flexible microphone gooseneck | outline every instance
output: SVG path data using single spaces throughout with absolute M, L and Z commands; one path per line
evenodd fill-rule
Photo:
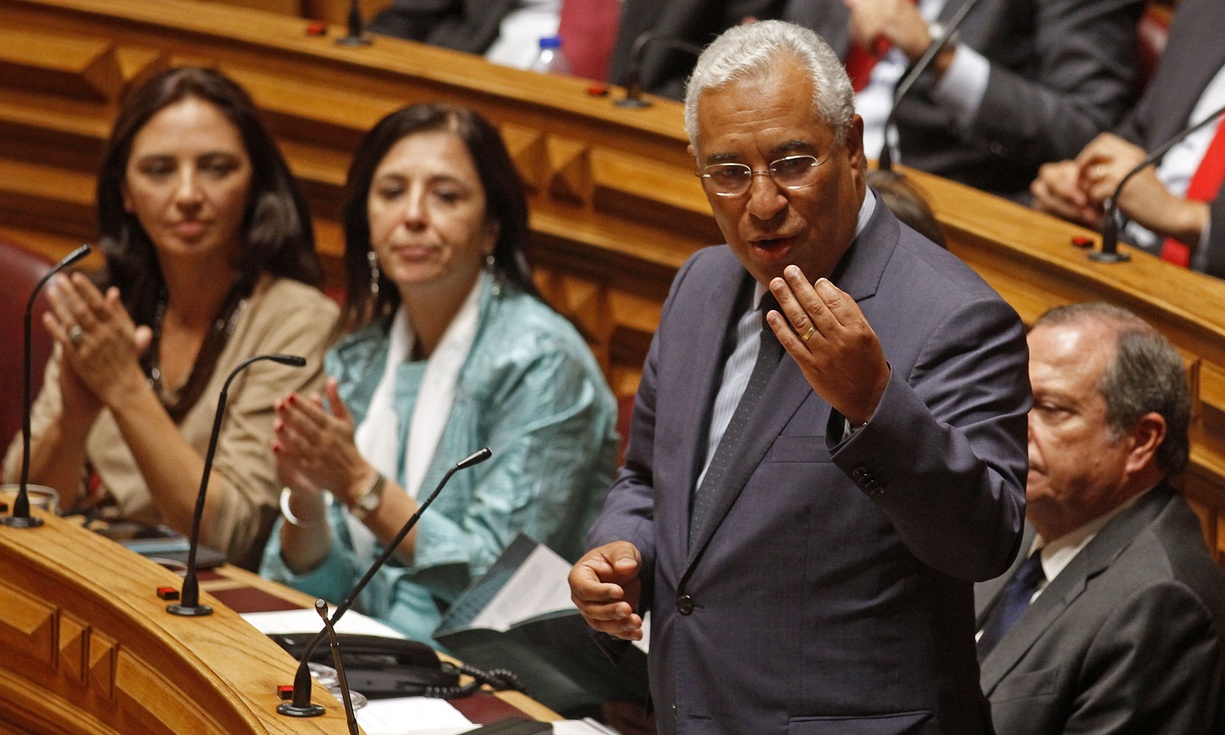
M 1118 198 L 1125 184 L 1143 169 L 1157 162 L 1175 145 L 1191 134 L 1206 126 L 1225 112 L 1224 106 L 1178 133 L 1147 155 L 1123 177 L 1106 203 L 1106 210 L 1102 225 L 1102 247 L 1100 251 L 1092 251 L 1087 256 L 1094 261 L 1108 263 L 1129 261 L 1130 256 L 1117 250 L 1119 229 Z
M 328 609 L 326 601 L 318 598 L 315 603 L 315 610 L 323 621 L 325 631 L 330 643 L 334 667 L 337 673 L 338 686 L 340 687 L 343 705 L 350 735 L 358 735 L 358 726 L 340 650 L 340 645 L 333 625 L 328 616 Z
M 347 35 L 337 39 L 335 44 L 343 46 L 361 46 L 370 45 L 372 42 L 368 35 L 364 33 L 364 27 L 359 0 L 351 0 L 350 8 L 347 17 Z
M 648 108 L 652 103 L 642 97 L 641 70 L 642 59 L 646 46 L 650 44 L 657 44 L 672 49 L 687 52 L 699 57 L 703 50 L 701 46 L 661 32 L 648 30 L 637 36 L 631 48 L 629 64 L 626 70 L 626 97 L 614 102 L 616 106 L 634 109 Z
M 220 393 L 209 444 L 205 457 L 204 468 L 194 513 L 184 581 L 180 601 L 167 606 L 167 611 L 172 614 L 191 617 L 204 616 L 212 614 L 212 607 L 199 604 L 199 587 L 196 558 L 208 484 L 228 395 L 228 388 L 235 377 L 248 366 L 258 361 L 267 360 L 294 367 L 303 367 L 307 363 L 304 357 L 281 354 L 264 354 L 251 357 L 239 364 L 228 376 Z
M 29 298 L 24 314 L 24 344 L 23 427 L 23 458 L 19 489 L 16 497 L 11 515 L 0 519 L 0 524 L 15 528 L 31 528 L 43 525 L 43 520 L 30 515 L 28 484 L 31 456 L 32 368 L 32 314 L 36 298 L 48 280 L 60 271 L 88 255 L 92 248 L 87 244 L 83 244 L 51 268 L 36 284 Z
M 888 131 L 894 120 L 899 104 L 919 78 L 927 69 L 939 53 L 950 41 L 966 16 L 980 0 L 967 0 L 954 14 L 938 38 L 932 41 L 924 52 L 909 69 L 896 86 L 891 107 L 884 124 L 884 142 L 877 160 L 879 170 L 892 171 L 892 155 L 888 139 Z
M 437 486 L 384 549 L 346 598 L 335 610 L 329 622 L 332 627 L 352 605 L 374 576 L 385 564 L 414 527 L 422 514 L 434 500 L 456 472 L 484 462 L 493 455 L 487 446 L 468 456 L 449 469 Z M 328 632 L 325 626 L 308 644 L 300 659 L 293 686 L 293 701 L 280 704 L 276 710 L 279 714 L 294 717 L 312 717 L 324 714 L 324 708 L 310 702 L 311 678 L 308 664 L 316 648 Z

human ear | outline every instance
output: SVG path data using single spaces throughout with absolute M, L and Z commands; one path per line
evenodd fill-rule
M 1167 429 L 1165 420 L 1161 415 L 1155 412 L 1150 412 L 1140 417 L 1133 425 L 1128 433 L 1131 444 L 1131 448 L 1126 458 L 1125 469 L 1129 474 L 1133 474 L 1151 465 L 1155 465 L 1157 451 L 1166 436 Z

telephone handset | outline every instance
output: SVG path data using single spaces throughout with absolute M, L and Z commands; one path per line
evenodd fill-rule
M 430 646 L 415 640 L 362 634 L 336 634 L 349 687 L 371 699 L 412 696 L 451 698 L 466 696 L 486 682 L 496 689 L 523 689 L 518 679 L 508 671 L 497 669 L 487 672 L 468 666 L 441 661 Z M 314 637 L 314 633 L 274 634 L 269 637 L 298 660 L 306 647 Z M 326 646 L 318 646 L 312 655 L 312 662 L 331 665 L 331 650 Z M 474 677 L 472 682 L 460 686 L 460 673 Z

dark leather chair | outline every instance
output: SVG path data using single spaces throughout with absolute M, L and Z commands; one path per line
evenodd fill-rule
M 23 316 L 30 295 L 37 282 L 52 267 L 52 263 L 12 242 L 0 238 L 0 314 L 0 458 L 23 424 L 23 368 L 24 355 Z M 36 397 L 41 386 L 44 366 L 52 350 L 53 340 L 42 325 L 41 314 L 50 306 L 44 291 L 35 303 L 32 324 L 33 367 L 32 378 L 32 397 Z

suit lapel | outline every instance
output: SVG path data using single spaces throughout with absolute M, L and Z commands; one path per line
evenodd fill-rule
M 770 447 L 796 412 L 808 401 L 824 402 L 813 390 L 793 359 L 785 354 L 773 375 L 745 431 L 745 441 L 737 448 L 735 457 L 716 498 L 704 527 L 696 530 L 689 548 L 684 576 L 688 577 L 704 549 L 765 457 Z M 868 223 L 830 276 L 830 280 L 858 301 L 869 298 L 875 294 L 900 234 L 898 222 L 877 197 L 876 208 Z M 707 386 L 706 413 L 700 426 L 708 426 L 709 409 L 718 372 Z
M 1000 642 L 988 655 L 982 666 L 982 690 L 989 696 L 1001 679 L 1013 669 L 1042 635 L 1054 624 L 1085 590 L 1093 578 L 1102 573 L 1162 511 L 1170 500 L 1172 492 L 1164 483 L 1148 493 L 1104 527 L 1099 533 L 1064 569 L 1021 616 Z

